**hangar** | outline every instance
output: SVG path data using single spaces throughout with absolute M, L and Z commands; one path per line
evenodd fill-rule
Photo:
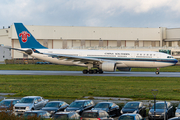
M 43 26 L 25 25 L 27 28 L 40 43 L 46 47 L 53 49 L 109 49 L 109 50 L 113 49 L 125 50 L 158 51 L 161 49 L 170 50 L 172 55 L 176 58 L 180 58 L 180 52 L 179 48 L 180 44 L 180 28 L 167 28 L 163 27 L 155 28 L 133 28 L 111 27 L 86 27 L 64 26 Z M 0 29 L 0 44 L 4 46 L 10 46 L 14 48 L 20 48 L 19 40 L 18 39 L 14 25 L 12 25 L 7 28 Z M 11 57 L 14 58 L 26 58 L 29 56 L 22 54 L 12 50 Z

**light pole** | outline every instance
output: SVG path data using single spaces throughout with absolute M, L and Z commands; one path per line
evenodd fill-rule
M 152 89 L 151 91 L 154 97 L 154 120 L 155 120 L 156 110 L 156 95 L 158 94 L 158 90 L 156 89 Z

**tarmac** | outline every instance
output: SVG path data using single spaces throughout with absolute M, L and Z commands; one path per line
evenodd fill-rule
M 29 70 L 0 70 L 0 75 L 57 75 L 74 76 L 119 76 L 136 77 L 180 77 L 180 72 L 160 72 L 160 74 L 158 75 L 155 74 L 155 72 L 105 72 L 102 74 L 83 74 L 82 71 L 45 71 Z

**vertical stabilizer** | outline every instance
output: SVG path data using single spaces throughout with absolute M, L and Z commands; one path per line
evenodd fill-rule
M 26 28 L 22 23 L 14 23 L 18 38 L 19 38 L 19 43 L 20 41 L 21 48 L 30 48 L 43 49 L 47 49 L 47 48 L 40 44 L 33 36 Z

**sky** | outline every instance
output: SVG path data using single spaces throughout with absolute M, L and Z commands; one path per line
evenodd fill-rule
M 16 22 L 21 22 L 25 25 L 33 25 L 54 26 L 84 26 L 107 27 L 125 27 L 156 28 L 160 27 L 175 28 L 180 28 L 180 0 L 0 0 L 0 29 L 4 27 L 6 28 Z

